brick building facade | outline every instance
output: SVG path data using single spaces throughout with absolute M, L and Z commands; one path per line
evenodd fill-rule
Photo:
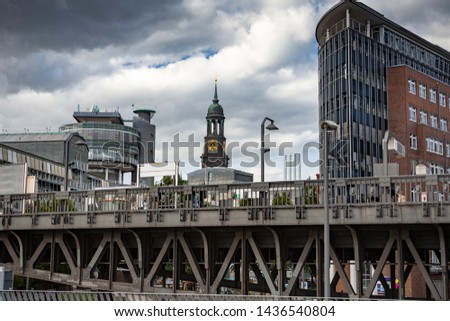
M 416 174 L 416 165 L 422 164 L 426 166 L 428 174 L 440 174 L 450 172 L 449 164 L 450 150 L 449 124 L 450 120 L 450 87 L 433 78 L 411 68 L 403 65 L 388 68 L 387 78 L 388 86 L 388 119 L 390 135 L 402 143 L 405 148 L 405 157 L 400 157 L 391 151 L 389 161 L 399 163 L 399 175 L 409 175 Z

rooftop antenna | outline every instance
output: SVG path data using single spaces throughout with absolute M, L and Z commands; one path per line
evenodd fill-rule
M 78 112 L 80 112 L 80 104 L 78 104 L 77 109 Z

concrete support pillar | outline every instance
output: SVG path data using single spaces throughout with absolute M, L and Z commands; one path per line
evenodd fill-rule
M 350 28 L 351 22 L 350 11 L 348 8 L 346 11 L 346 27 L 349 28 Z
M 359 290 L 357 286 L 357 275 L 356 264 L 355 260 L 351 260 L 349 261 L 350 267 L 350 283 L 353 289 L 356 289 L 356 291 L 359 298 Z
M 405 296 L 404 279 L 404 265 L 403 244 L 403 240 L 400 233 L 399 232 L 399 236 L 397 240 L 397 253 L 396 258 L 398 265 L 397 274 L 397 278 L 394 278 L 391 282 L 391 288 L 395 293 L 396 287 L 396 279 L 398 279 L 398 299 L 400 300 L 404 300 Z
M 247 295 L 248 293 L 248 257 L 247 244 L 246 233 L 245 229 L 242 229 L 241 254 L 240 276 L 241 286 L 241 294 L 243 295 Z
M 321 232 L 317 231 L 316 240 L 316 277 L 317 291 L 316 293 L 317 297 L 323 297 L 324 295 L 323 275 L 323 253 L 321 243 L 320 233 Z

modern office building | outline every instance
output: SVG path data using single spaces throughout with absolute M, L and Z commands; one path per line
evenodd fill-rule
M 450 52 L 433 44 L 392 21 L 361 2 L 345 0 L 333 6 L 320 20 L 316 29 L 316 36 L 319 46 L 318 58 L 319 80 L 319 122 L 330 119 L 340 125 L 334 134 L 330 134 L 329 149 L 336 160 L 329 165 L 330 177 L 358 177 L 373 176 L 375 164 L 382 163 L 384 150 L 383 146 L 391 146 L 398 155 L 390 155 L 389 161 L 398 161 L 401 166 L 400 173 L 411 173 L 412 162 L 422 163 L 434 172 L 447 171 L 446 160 L 427 157 L 427 154 L 413 153 L 405 154 L 404 161 L 399 161 L 402 156 L 402 150 L 395 151 L 395 146 L 414 146 L 417 142 L 417 152 L 422 148 L 428 148 L 430 153 L 442 156 L 441 152 L 446 156 L 445 122 L 449 120 L 447 114 L 450 79 Z M 416 108 L 416 116 L 418 120 L 422 110 L 427 113 L 428 120 L 414 130 L 406 122 L 400 127 L 398 117 L 408 115 L 410 106 Z M 386 140 L 398 139 L 398 144 L 382 144 L 387 131 Z M 416 86 L 416 100 L 411 100 L 410 86 Z M 446 107 L 429 100 L 432 98 L 446 102 Z M 420 98 L 421 90 L 426 90 L 427 98 Z M 321 142 L 323 142 L 323 132 L 321 131 Z M 409 166 L 401 165 L 409 161 Z M 325 172 L 322 166 L 321 173 Z
M 101 186 L 101 181 L 88 175 L 88 148 L 84 139 L 76 133 L 28 133 L 24 134 L 0 134 L 0 170 L 1 174 L 0 190 L 6 191 L 26 193 L 77 190 L 85 190 L 97 186 Z
M 143 171 L 144 165 L 148 164 L 152 164 L 156 161 L 154 159 L 156 126 L 150 122 L 156 112 L 152 109 L 138 108 L 134 108 L 133 112 L 136 116 L 133 119 L 133 128 L 139 131 L 139 170 L 137 175 L 140 176 L 138 185 L 143 187 L 150 186 L 154 185 L 154 176 L 142 175 Z
M 95 105 L 90 111 L 76 111 L 73 115 L 77 123 L 64 125 L 60 127 L 60 132 L 76 132 L 85 139 L 89 149 L 89 173 L 109 182 L 110 186 L 124 184 L 124 173 L 131 173 L 131 183 L 134 184 L 138 181 L 137 177 L 139 164 L 143 164 L 147 162 L 153 162 L 154 156 L 155 126 L 151 124 L 151 119 L 155 112 L 148 109 L 135 109 L 134 111 L 137 116 L 132 120 L 133 127 L 125 125 L 125 122 L 121 115 L 118 111 L 100 111 L 99 107 Z
M 156 128 L 154 124 L 151 124 L 151 120 L 156 112 L 152 109 L 138 108 L 133 108 L 133 113 L 137 115 L 133 119 L 133 128 L 139 131 L 139 164 L 155 163 L 154 162 L 155 136 Z

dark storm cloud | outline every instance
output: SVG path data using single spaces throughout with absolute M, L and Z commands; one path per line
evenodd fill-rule
M 22 53 L 39 50 L 64 51 L 71 51 L 82 48 L 89 49 L 118 44 L 129 44 L 146 37 L 163 25 L 172 23 L 182 15 L 180 0 L 148 1 L 129 0 L 125 1 L 117 0 L 32 0 L 0 0 L 0 39 L 3 44 L 0 48 L 3 53 L 16 55 Z
M 208 30 L 199 33 L 197 27 L 201 26 L 202 19 L 209 18 L 195 19 L 195 12 L 188 11 L 181 0 L 149 1 L 127 0 L 35 0 L 31 1 L 21 0 L 0 0 L 0 71 L 6 84 L 1 92 L 14 93 L 26 88 L 38 91 L 51 91 L 68 87 L 92 75 L 110 74 L 115 68 L 108 62 L 114 58 L 125 59 L 130 66 L 140 62 L 134 60 L 143 55 L 169 55 L 182 57 L 199 48 L 204 48 L 208 42 Z M 189 28 L 179 30 L 182 22 L 189 23 Z
M 92 76 L 107 76 L 117 71 L 117 63 L 124 68 L 136 68 L 143 65 L 151 66 L 164 66 L 198 54 L 208 57 L 213 55 L 234 36 L 220 31 L 216 21 L 218 11 L 226 13 L 249 10 L 253 5 L 229 5 L 228 1 L 203 2 L 175 0 L 156 1 L 120 0 L 0 0 L 0 95 L 17 93 L 24 89 L 48 92 L 69 88 Z

